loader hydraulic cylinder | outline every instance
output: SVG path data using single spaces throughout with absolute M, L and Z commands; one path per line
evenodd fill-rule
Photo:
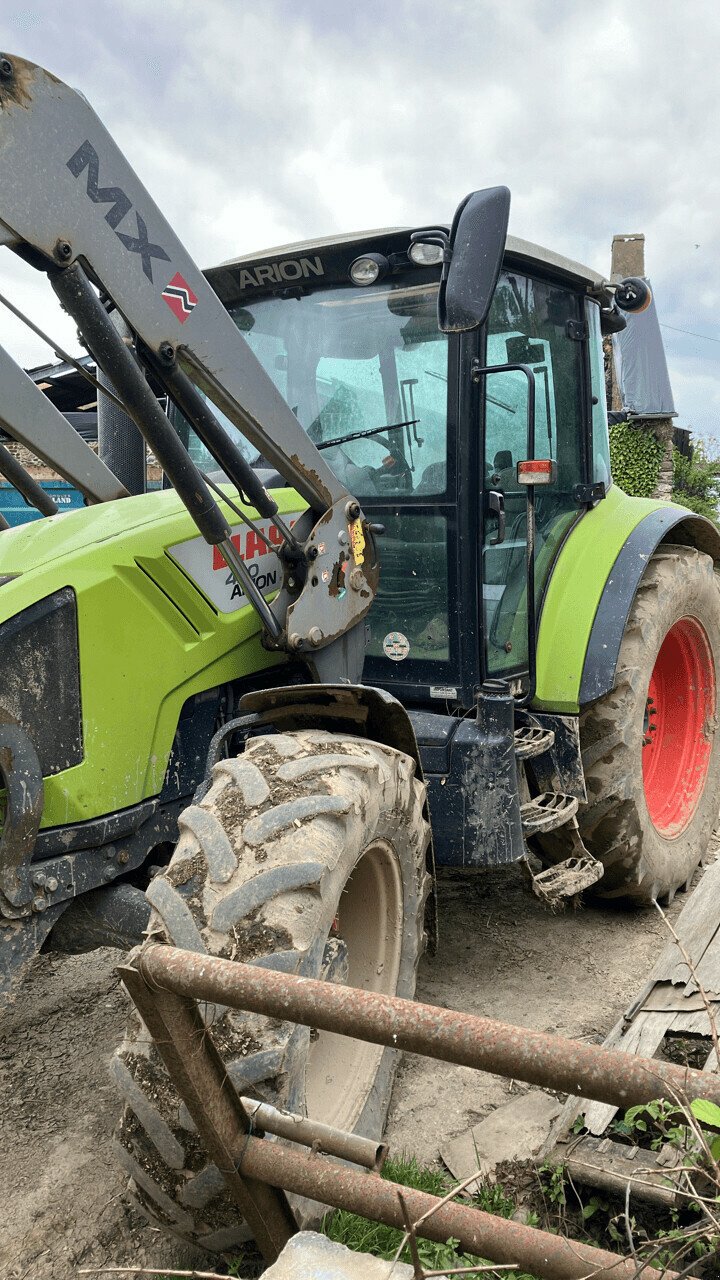
M 76 265 L 49 273 L 52 287 L 65 308 L 77 323 L 97 363 L 119 392 L 128 410 L 207 542 L 219 544 L 230 539 L 230 529 L 199 472 L 185 450 L 146 382 L 142 373 L 80 266 Z

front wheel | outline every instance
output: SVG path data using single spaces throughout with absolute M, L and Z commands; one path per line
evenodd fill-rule
M 649 561 L 629 615 L 621 645 L 614 689 L 583 712 L 580 722 L 581 746 L 589 804 L 578 813 L 581 834 L 590 851 L 605 864 L 605 873 L 595 892 L 604 897 L 622 897 L 642 902 L 671 899 L 677 889 L 687 884 L 705 852 L 720 806 L 720 736 L 717 732 L 717 700 L 720 681 L 720 591 L 711 558 L 691 547 L 663 545 Z
M 205 798 L 180 815 L 180 838 L 168 867 L 152 881 L 147 894 L 153 907 L 149 935 L 181 947 L 372 991 L 412 998 L 423 940 L 424 908 L 430 881 L 425 865 L 430 833 L 424 810 L 425 792 L 409 756 L 365 740 L 316 730 L 251 739 L 242 757 L 219 762 Z M 172 1087 L 147 1031 L 135 1015 L 111 1069 L 126 1103 L 117 1136 L 117 1154 L 131 1176 L 130 1193 L 148 1217 L 184 1239 L 214 1253 L 234 1249 L 249 1236 L 215 1166 L 208 1163 L 189 1116 Z M 379 1137 L 385 1121 L 398 1052 L 344 1037 L 219 1007 L 211 1025 L 237 1091 L 365 1136 Z

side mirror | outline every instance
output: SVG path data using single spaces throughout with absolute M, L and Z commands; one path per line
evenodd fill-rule
M 646 310 L 652 302 L 652 293 L 648 284 L 644 279 L 637 277 L 629 277 L 622 280 L 617 286 L 615 293 L 615 302 L 622 311 L 630 313 L 639 313 Z
M 446 333 L 471 331 L 480 327 L 486 319 L 498 279 L 505 249 L 510 205 L 510 190 L 502 186 L 473 192 L 459 205 L 453 220 L 438 297 L 438 322 L 440 330 Z

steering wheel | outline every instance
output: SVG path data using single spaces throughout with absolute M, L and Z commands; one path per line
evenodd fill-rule
M 379 466 L 356 463 L 349 454 L 346 446 L 328 447 L 325 452 L 326 461 L 347 486 L 350 491 L 363 496 L 405 494 L 413 491 L 412 473 L 406 460 L 387 453 L 387 446 L 377 440 L 378 447 L 385 450 L 385 455 Z

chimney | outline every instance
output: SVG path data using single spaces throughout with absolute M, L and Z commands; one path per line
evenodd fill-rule
M 627 277 L 645 277 L 644 251 L 645 239 L 644 234 L 615 235 L 612 242 L 611 265 L 611 282 L 616 283 Z

